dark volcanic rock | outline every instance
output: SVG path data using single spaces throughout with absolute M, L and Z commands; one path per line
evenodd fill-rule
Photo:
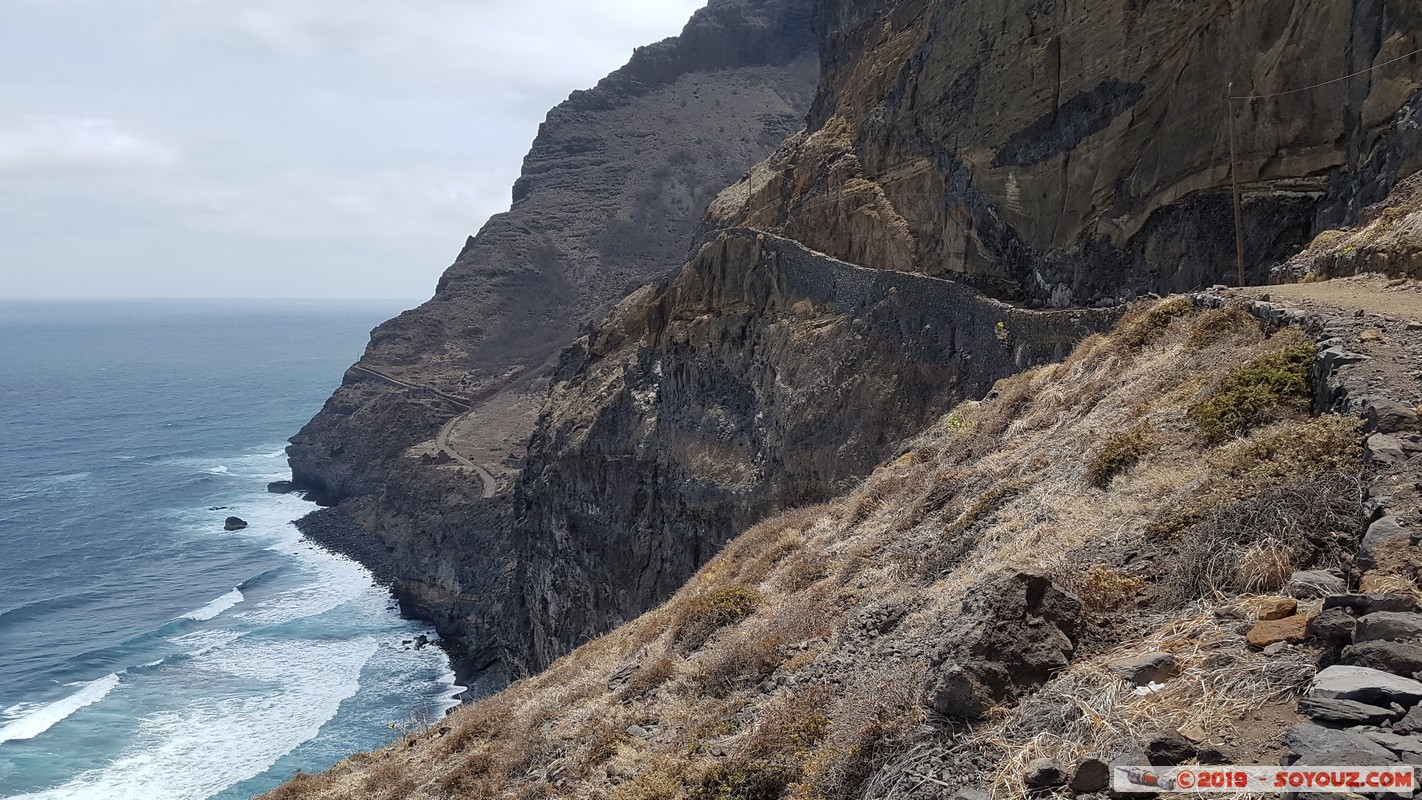
M 1151 737 L 1144 746 L 1148 763 L 1157 766 L 1176 766 L 1195 757 L 1197 752 L 1196 747 L 1177 730 L 1172 729 L 1160 732 Z
M 236 531 L 248 527 L 248 523 L 244 520 L 235 516 L 228 516 L 224 522 L 224 530 L 229 531 Z
M 928 686 L 926 700 L 935 711 L 951 718 L 977 720 L 995 703 L 1009 700 L 1040 685 L 1069 665 L 1082 622 L 1080 601 L 1044 576 L 1021 573 L 999 577 L 971 591 L 954 626 L 944 633 L 945 647 L 935 660 L 942 667 L 942 674 Z
M 1422 614 L 1397 612 L 1377 612 L 1358 618 L 1354 642 L 1417 640 L 1422 640 Z
M 1378 670 L 1358 666 L 1336 665 L 1323 670 L 1316 675 L 1308 691 L 1308 697 L 1316 698 L 1350 700 L 1377 705 L 1386 705 L 1395 701 L 1406 707 L 1422 701 L 1422 682 Z
M 1378 725 L 1395 717 L 1396 713 L 1389 709 L 1354 701 L 1320 698 L 1305 698 L 1299 702 L 1299 712 L 1322 724 L 1343 727 L 1349 727 L 1359 725 Z
M 515 575 L 519 548 L 510 531 L 511 495 L 482 498 L 478 478 L 432 445 L 424 447 L 451 418 L 475 406 L 482 425 L 469 427 L 456 442 L 507 486 L 513 484 L 559 351 L 630 291 L 680 264 L 707 202 L 801 126 L 817 81 L 817 41 L 810 23 L 810 0 L 711 0 L 676 38 L 639 50 L 626 67 L 549 112 L 527 157 L 508 212 L 494 216 L 466 245 L 439 282 L 434 299 L 377 327 L 362 358 L 316 417 L 291 440 L 292 483 L 316 503 L 343 506 L 344 531 L 327 526 L 326 544 L 376 558 L 409 612 L 433 619 L 453 647 L 471 647 L 466 661 L 516 675 L 528 668 L 528 620 Z
M 1077 767 L 1069 785 L 1072 791 L 1078 794 L 1091 794 L 1106 789 L 1111 783 L 1111 766 L 1101 759 L 1091 758 L 1081 762 Z
M 1404 676 L 1410 676 L 1422 671 L 1422 642 L 1371 641 L 1350 646 L 1343 650 L 1342 659 L 1345 664 L 1360 666 Z
M 1284 743 L 1292 752 L 1301 757 L 1315 759 L 1320 754 L 1335 751 L 1356 751 L 1390 761 L 1395 761 L 1393 753 L 1361 733 L 1348 730 L 1336 730 L 1319 726 L 1312 723 L 1301 723 L 1290 728 L 1285 735 Z
M 1067 783 L 1066 774 L 1060 765 L 1051 759 L 1044 758 L 1036 760 L 1028 764 L 1023 776 L 1023 783 L 1030 790 L 1043 790 L 1059 787 Z
M 961 284 L 918 275 L 866 269 L 824 257 L 779 237 L 737 229 L 718 233 L 674 279 L 636 294 L 566 354 L 530 447 L 529 466 L 519 487 L 517 513 L 528 546 L 530 606 L 543 618 L 547 640 L 537 644 L 540 663 L 664 601 L 728 540 L 772 511 L 827 500 L 838 485 L 868 473 L 892 454 L 897 444 L 965 399 L 984 396 L 998 379 L 1063 356 L 1088 333 L 1111 326 L 1115 311 L 1033 312 L 986 299 Z
M 1341 647 L 1351 643 L 1358 620 L 1344 608 L 1332 608 L 1324 611 L 1309 621 L 1307 628 L 1308 636 L 1315 638 L 1335 647 Z

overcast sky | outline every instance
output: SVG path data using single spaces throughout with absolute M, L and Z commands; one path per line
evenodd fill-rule
M 700 0 L 0 0 L 0 297 L 180 297 L 423 298 L 431 294 L 438 276 L 489 215 L 506 209 L 520 162 L 548 108 L 626 62 L 634 47 L 676 34 Z

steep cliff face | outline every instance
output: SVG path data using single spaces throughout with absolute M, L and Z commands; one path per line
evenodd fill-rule
M 579 331 L 627 293 L 681 261 L 690 235 L 708 201 L 802 125 L 817 74 L 809 0 L 718 0 L 696 14 L 680 37 L 639 50 L 627 66 L 551 111 L 524 163 L 510 212 L 495 216 L 463 249 L 430 301 L 378 327 L 359 365 L 414 384 L 433 386 L 481 405 L 504 394 L 488 413 L 527 422 L 490 432 L 471 447 L 518 453 L 527 438 L 542 370 Z M 453 410 L 361 370 L 351 372 L 323 411 L 294 440 L 289 453 L 297 482 L 335 499 L 378 492 L 405 449 L 431 438 Z
M 554 111 L 529 157 L 512 212 L 490 222 L 441 281 L 436 300 L 377 329 L 365 360 L 291 448 L 297 480 L 343 502 L 328 526 L 330 545 L 366 552 L 414 612 L 437 620 L 495 685 L 662 601 L 738 529 L 772 511 L 829 496 L 894 452 L 894 443 L 959 400 L 984 394 L 996 379 L 1045 360 L 1110 317 L 1037 315 L 970 296 L 964 286 L 1029 306 L 1110 306 L 1121 298 L 1230 280 L 1235 269 L 1226 91 L 1271 97 L 1235 100 L 1249 272 L 1258 281 L 1310 239 L 1319 225 L 1349 219 L 1422 163 L 1416 144 L 1420 7 L 1398 2 L 1111 0 L 824 0 L 793 2 L 713 2 L 678 41 L 641 52 L 625 70 Z M 638 291 L 564 357 L 549 390 L 554 354 L 586 312 L 608 305 L 672 263 L 691 233 L 690 215 L 712 189 L 793 128 L 790 97 L 802 99 L 810 123 L 711 203 L 690 263 L 679 275 Z M 813 103 L 787 89 L 806 86 L 814 28 L 823 72 Z
M 567 351 L 531 447 L 531 460 L 517 493 L 533 633 L 533 663 L 541 667 L 586 639 L 659 604 L 734 535 L 771 511 L 823 501 L 866 474 L 918 428 L 964 399 L 984 396 L 996 381 L 1032 366 L 1060 359 L 1085 335 L 1108 328 L 1117 316 L 1113 311 L 1032 312 L 985 298 L 961 284 L 930 277 L 863 268 L 825 257 L 787 240 L 747 230 L 728 230 L 710 240 L 675 278 L 629 297 L 600 328 Z
M 359 557 L 393 585 L 408 611 L 432 619 L 450 640 L 477 629 L 483 637 L 454 647 L 470 673 L 485 673 L 490 687 L 501 684 L 508 656 L 503 633 L 525 629 L 519 618 L 507 523 L 512 487 L 558 352 L 629 291 L 680 264 L 708 201 L 802 126 L 819 75 L 810 0 L 714 0 L 695 14 L 679 37 L 638 50 L 627 66 L 551 111 L 524 163 L 510 210 L 491 219 L 445 273 L 432 300 L 376 328 L 364 355 L 317 416 L 294 437 L 288 452 L 296 484 L 333 509 L 308 517 L 303 529 L 326 545 Z
M 854 263 L 963 278 L 997 295 L 1059 305 L 1088 303 L 1150 291 L 1183 290 L 1235 278 L 1227 88 L 1240 96 L 1287 94 L 1232 101 L 1237 127 L 1248 269 L 1255 281 L 1307 243 L 1319 224 L 1333 225 L 1387 194 L 1396 181 L 1422 166 L 1416 148 L 1397 147 L 1398 132 L 1414 128 L 1419 56 L 1393 61 L 1422 47 L 1422 9 L 1414 3 L 1269 0 L 1192 2 L 985 0 L 828 0 L 819 9 L 826 77 L 814 106 L 809 134 L 794 140 L 713 208 L 712 223 L 767 228 Z
M 830 1 L 817 6 L 823 74 L 808 126 L 712 204 L 699 240 L 709 243 L 677 278 L 631 299 L 567 359 L 543 416 L 518 493 L 534 660 L 539 667 L 580 640 L 658 604 L 731 535 L 768 512 L 821 499 L 891 453 L 892 443 L 962 398 L 983 395 L 994 380 L 1053 357 L 1054 346 L 1093 327 L 1015 310 L 989 312 L 982 301 L 943 300 L 921 276 L 948 276 L 998 296 L 1038 305 L 1109 304 L 1144 292 L 1188 289 L 1233 277 L 1236 268 L 1225 91 L 1268 95 L 1378 66 L 1373 72 L 1278 98 L 1233 101 L 1240 138 L 1247 255 L 1256 281 L 1311 239 L 1316 217 L 1336 216 L 1422 164 L 1409 138 L 1419 76 L 1409 60 L 1387 63 L 1417 48 L 1422 9 L 1402 4 L 1346 7 L 1325 2 L 992 2 L 973 0 Z M 867 302 L 830 277 L 822 293 L 785 274 L 785 263 L 827 277 L 845 265 L 795 249 L 792 242 L 876 271 L 883 295 Z M 716 238 L 739 225 L 766 233 L 756 245 L 740 233 Z

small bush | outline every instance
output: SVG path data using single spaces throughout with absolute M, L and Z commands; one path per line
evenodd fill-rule
M 1106 488 L 1115 477 L 1136 465 L 1152 447 L 1149 426 L 1142 424 L 1128 432 L 1117 434 L 1108 439 L 1101 449 L 1089 459 L 1086 472 L 1086 479 L 1093 487 Z
M 768 764 L 760 761 L 744 761 L 734 760 L 714 766 L 690 792 L 690 800 L 778 800 L 783 792 L 799 777 L 798 771 L 784 766 Z
M 1077 593 L 1084 604 L 1089 608 L 1096 611 L 1107 611 L 1116 609 L 1129 601 L 1144 585 L 1144 581 L 1141 577 L 1125 574 L 1101 565 L 1095 565 L 1077 581 Z
M 687 681 L 694 692 L 704 696 L 725 697 L 737 688 L 754 686 L 775 672 L 784 661 L 782 649 L 788 642 L 785 636 L 775 632 L 764 631 L 751 635 L 738 635 L 722 641 L 694 661 L 695 669 Z
M 1316 346 L 1299 334 L 1294 341 L 1275 352 L 1247 363 L 1232 373 L 1209 398 L 1191 407 L 1188 413 L 1190 418 L 1200 429 L 1207 442 L 1217 443 L 1231 436 L 1242 434 L 1260 424 L 1280 418 L 1290 413 L 1305 413 L 1311 409 L 1312 391 L 1310 372 L 1316 353 Z
M 1172 297 L 1160 302 L 1148 311 L 1133 316 L 1121 324 L 1118 335 L 1120 341 L 1128 347 L 1135 348 L 1143 346 L 1151 342 L 1175 320 L 1191 313 L 1193 306 L 1188 297 Z
M 631 699 L 643 697 L 662 685 L 675 674 L 676 662 L 671 656 L 663 656 L 639 668 L 629 679 L 623 690 L 622 699 Z
M 760 726 L 747 740 L 743 747 L 744 755 L 757 760 L 781 762 L 788 758 L 802 759 L 829 734 L 830 724 L 826 709 L 833 699 L 832 693 L 827 687 L 813 686 L 779 699 L 769 710 Z
M 685 604 L 674 627 L 673 640 L 690 652 L 699 649 L 720 629 L 740 622 L 755 612 L 762 600 L 760 594 L 752 589 L 741 587 L 732 587 L 706 593 L 693 598 Z

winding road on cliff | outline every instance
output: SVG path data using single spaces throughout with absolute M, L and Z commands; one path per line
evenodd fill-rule
M 466 457 L 455 450 L 450 441 L 451 434 L 460 421 L 473 414 L 474 405 L 471 401 L 446 393 L 431 386 L 405 381 L 372 368 L 356 365 L 352 369 L 399 387 L 432 394 L 450 402 L 463 411 L 448 420 L 437 435 L 435 441 L 437 450 L 459 465 L 473 469 L 480 477 L 483 484 L 483 498 L 492 498 L 496 492 L 497 484 L 495 477 L 488 469 Z

